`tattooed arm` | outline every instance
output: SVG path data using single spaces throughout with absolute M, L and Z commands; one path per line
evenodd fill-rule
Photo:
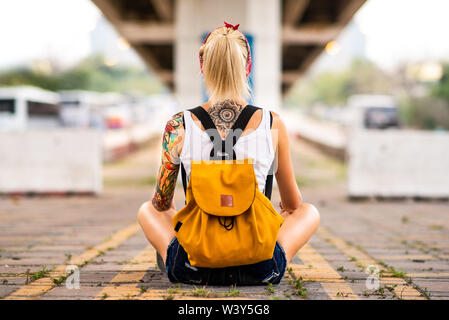
M 162 146 L 162 150 L 161 165 L 158 172 L 157 182 L 154 195 L 152 201 L 154 208 L 159 211 L 164 211 L 171 208 L 178 174 L 180 166 L 180 162 L 179 155 L 181 151 L 184 133 L 183 112 L 181 112 L 176 114 L 167 122 L 163 137 Z

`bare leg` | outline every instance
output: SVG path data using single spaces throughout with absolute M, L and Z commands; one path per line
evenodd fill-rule
M 312 204 L 303 203 L 299 208 L 290 213 L 283 214 L 284 222 L 280 229 L 277 240 L 284 249 L 287 257 L 287 262 L 289 262 L 298 251 L 306 244 L 318 227 L 320 219 L 318 210 Z
M 162 257 L 165 263 L 167 247 L 168 247 L 169 243 L 175 236 L 173 229 L 171 220 L 175 212 L 174 207 L 166 211 L 157 211 L 154 207 L 151 202 L 145 202 L 140 208 L 137 215 L 138 221 L 146 237 L 152 245 Z
M 299 208 L 292 212 L 284 214 L 284 222 L 279 232 L 278 241 L 284 249 L 286 253 L 288 263 L 292 258 L 307 242 L 316 230 L 319 224 L 320 217 L 317 209 L 312 205 L 304 203 Z M 138 211 L 138 220 L 143 230 L 145 235 L 149 241 L 165 261 L 167 248 L 169 243 L 175 236 L 173 229 L 171 220 L 176 210 L 168 210 L 162 212 L 155 210 L 151 202 L 145 202 Z

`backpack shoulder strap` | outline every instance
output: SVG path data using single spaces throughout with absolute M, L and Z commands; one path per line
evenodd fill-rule
M 215 125 L 206 110 L 200 106 L 196 106 L 198 107 L 187 109 L 196 116 L 199 120 L 205 129 L 211 140 L 214 144 L 214 148 L 211 150 L 211 155 L 216 148 L 215 146 L 219 141 L 221 147 L 221 137 Z M 185 168 L 181 162 L 181 175 L 184 192 L 186 195 L 187 185 L 187 178 Z M 183 115 L 183 122 L 184 120 L 184 113 Z
M 226 138 L 223 148 L 233 148 L 242 134 L 252 116 L 259 108 L 251 105 L 247 105 L 241 112 L 239 116 L 234 124 L 231 129 L 230 132 Z M 233 150 L 233 159 L 237 159 L 235 153 Z
M 218 156 L 218 152 L 224 152 L 224 143 L 218 130 L 212 120 L 208 112 L 200 106 L 189 110 L 191 112 L 197 117 L 203 126 L 212 143 L 213 143 L 213 147 L 210 154 L 210 159 L 213 160 L 222 159 L 226 159 L 226 155 Z
M 211 140 L 214 144 L 214 147 L 211 152 L 211 158 L 214 158 L 214 150 L 219 146 L 218 150 L 225 151 L 226 142 L 234 146 L 254 113 L 261 108 L 251 105 L 247 105 L 242 111 L 233 126 L 231 131 L 233 134 L 229 135 L 223 142 L 219 133 L 215 125 L 206 110 L 200 106 L 187 110 L 194 114 L 199 120 L 205 129 Z M 265 194 L 270 200 L 271 194 L 273 174 L 267 176 L 265 191 Z M 187 187 L 187 181 L 185 169 L 181 162 L 181 172 L 183 188 L 185 194 Z M 270 111 L 270 129 L 272 122 L 272 115 Z M 235 159 L 235 153 L 233 150 L 233 159 Z M 183 122 L 184 120 L 184 114 L 183 116 Z
M 183 164 L 181 160 L 181 178 L 184 191 L 185 195 L 186 193 L 187 187 L 187 183 L 186 172 Z M 182 119 L 185 127 L 185 122 L 184 111 L 182 117 Z
M 200 106 L 198 106 L 198 107 L 187 110 L 189 111 L 195 115 L 199 120 L 205 129 L 206 130 L 213 129 L 217 130 L 216 126 L 215 125 L 210 117 L 208 113 L 205 109 Z
M 211 152 L 211 159 L 225 159 L 230 156 L 226 154 L 227 147 L 232 148 L 236 143 L 255 111 L 261 108 L 250 105 L 246 105 L 241 112 L 236 121 L 231 129 L 231 134 L 228 135 L 225 140 L 221 140 L 221 136 L 211 118 L 209 114 L 205 109 L 200 106 L 189 110 L 191 112 L 199 119 L 209 137 L 213 143 L 214 147 Z M 217 151 L 223 152 L 221 156 L 217 156 Z M 232 159 L 235 159 L 235 152 L 233 152 Z
M 261 108 L 250 105 L 246 105 L 248 106 L 244 107 L 236 121 L 233 126 L 232 129 L 233 130 L 239 129 L 243 131 L 246 127 L 253 114 L 258 110 Z

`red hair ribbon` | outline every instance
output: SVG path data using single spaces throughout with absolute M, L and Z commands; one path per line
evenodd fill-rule
M 235 25 L 235 26 L 224 21 L 225 27 L 230 28 L 232 28 L 234 30 L 238 30 L 239 26 L 239 24 Z

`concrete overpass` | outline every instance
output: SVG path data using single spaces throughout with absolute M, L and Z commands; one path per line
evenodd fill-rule
M 366 0 L 229 0 L 225 1 L 213 0 L 92 0 L 112 24 L 164 83 L 176 93 L 181 105 L 197 104 L 204 96 L 197 56 L 201 40 L 205 33 L 223 24 L 223 19 L 232 24 L 241 23 L 240 30 L 254 39 L 253 44 L 254 72 L 252 76 L 254 83 L 254 102 L 276 108 L 284 95 L 288 93 L 294 82 L 302 76 L 323 50 L 328 42 L 336 37 Z

